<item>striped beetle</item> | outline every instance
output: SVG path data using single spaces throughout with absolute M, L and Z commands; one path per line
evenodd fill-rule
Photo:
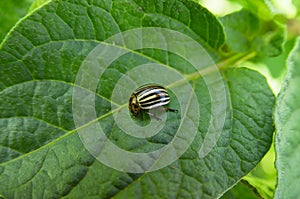
M 165 88 L 159 85 L 153 84 L 148 84 L 138 88 L 132 93 L 130 98 L 129 101 L 129 109 L 132 114 L 136 117 L 141 111 L 145 111 L 148 115 L 153 117 L 158 120 L 160 120 L 161 119 L 157 117 L 152 113 L 147 112 L 152 109 L 159 108 L 163 107 L 164 110 L 173 112 L 177 112 L 178 111 L 170 108 L 164 107 L 162 106 L 169 104 L 170 100 L 169 94 Z

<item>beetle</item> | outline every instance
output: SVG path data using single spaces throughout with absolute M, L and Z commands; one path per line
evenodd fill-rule
M 147 84 L 138 88 L 131 94 L 128 105 L 129 107 L 130 112 L 136 117 L 142 111 L 153 117 L 158 120 L 160 120 L 160 118 L 156 117 L 153 113 L 149 113 L 149 110 L 159 108 L 163 108 L 165 111 L 176 112 L 178 111 L 164 106 L 170 103 L 170 99 L 169 95 L 166 89 L 162 86 L 155 84 Z

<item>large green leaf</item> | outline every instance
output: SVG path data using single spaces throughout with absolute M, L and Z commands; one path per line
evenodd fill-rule
M 77 198 L 89 197 L 106 198 L 112 197 L 119 198 L 127 197 L 134 198 L 172 197 L 185 198 L 214 198 L 220 196 L 251 170 L 258 163 L 270 146 L 273 131 L 272 112 L 274 97 L 265 80 L 259 73 L 243 68 L 223 71 L 221 83 L 225 85 L 226 101 L 212 98 L 206 76 L 199 76 L 191 64 L 174 53 L 158 49 L 131 50 L 110 64 L 104 72 L 94 93 L 88 90 L 85 92 L 96 94 L 95 101 L 97 120 L 79 124 L 74 122 L 74 88 L 78 88 L 77 75 L 84 60 L 101 44 L 109 48 L 116 46 L 102 41 L 119 32 L 142 27 L 160 27 L 179 31 L 199 42 L 212 56 L 224 42 L 223 28 L 213 15 L 197 4 L 192 2 L 172 0 L 162 2 L 150 1 L 99 1 L 70 0 L 50 2 L 22 20 L 2 45 L 0 53 L 0 163 L 0 194 L 7 198 L 56 198 L 60 197 Z M 182 127 L 180 117 L 181 110 L 174 94 L 170 91 L 171 101 L 170 106 L 179 110 L 179 114 L 169 113 L 166 124 L 158 134 L 149 138 L 136 138 L 125 133 L 115 120 L 114 115 L 120 115 L 123 109 L 128 112 L 126 104 L 120 106 L 114 99 L 114 87 L 129 71 L 134 70 L 136 66 L 151 63 L 160 63 L 163 67 L 155 73 L 147 76 L 165 75 L 166 79 L 172 77 L 163 70 L 175 71 L 190 80 L 189 84 L 193 89 L 199 108 L 201 119 L 195 122 L 191 116 L 197 110 L 185 112 L 185 120 L 199 124 L 194 140 L 182 156 L 170 165 L 155 171 L 134 174 L 119 171 L 105 165 L 93 157 L 86 148 L 78 134 L 83 129 L 92 127 L 94 123 L 101 124 L 104 132 L 115 145 L 127 151 L 141 153 L 159 149 L 173 141 L 177 129 Z M 199 151 L 205 142 L 209 130 L 211 117 L 215 117 L 211 111 L 212 104 L 225 105 L 221 110 L 225 111 L 225 122 L 216 144 L 205 156 L 199 158 Z M 181 93 L 181 97 L 188 97 L 190 93 Z M 183 49 L 187 50 L 184 43 L 180 43 Z M 131 84 L 123 84 L 125 90 Z M 175 81 L 173 86 L 181 87 Z M 130 92 L 124 97 L 128 100 Z M 82 114 L 85 120 L 89 116 Z M 193 102 L 186 101 L 187 106 Z M 210 71 L 214 75 L 218 71 Z M 88 109 L 91 105 L 86 101 Z
M 275 194 L 275 198 L 297 198 L 299 195 L 298 183 L 299 165 L 300 157 L 297 151 L 300 139 L 299 132 L 300 127 L 298 121 L 300 116 L 299 109 L 299 102 L 300 98 L 299 93 L 299 85 L 300 81 L 299 77 L 300 73 L 299 67 L 300 61 L 300 39 L 298 38 L 295 46 L 290 55 L 287 63 L 288 71 L 278 97 L 278 102 L 277 100 L 274 116 L 275 114 L 276 129 L 277 129 L 275 141 L 275 146 L 277 157 L 276 162 L 276 166 L 278 173 L 278 183 Z

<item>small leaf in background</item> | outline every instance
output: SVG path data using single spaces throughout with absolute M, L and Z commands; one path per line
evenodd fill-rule
M 299 198 L 299 175 L 300 171 L 299 168 L 300 157 L 298 149 L 300 140 L 300 125 L 299 121 L 300 115 L 300 86 L 299 88 L 300 82 L 300 38 L 298 38 L 295 46 L 291 53 L 287 62 L 287 74 L 278 97 L 274 114 L 276 127 L 275 146 L 277 157 L 276 162 L 276 166 L 278 173 L 278 184 L 275 193 L 275 198 Z
M 226 43 L 228 49 L 237 52 L 256 52 L 259 56 L 263 56 L 272 57 L 277 56 L 281 54 L 283 50 L 283 43 L 285 39 L 285 28 L 278 23 L 271 21 L 265 21 L 260 19 L 255 15 L 249 11 L 245 10 L 239 11 L 225 16 L 220 19 L 224 26 L 227 38 Z
M 254 46 L 257 53 L 261 56 L 263 55 L 269 57 L 274 57 L 279 55 L 282 54 L 283 50 L 283 46 L 286 36 L 286 30 L 284 26 L 278 22 L 274 21 L 270 21 L 261 24 L 261 33 L 260 31 L 261 36 L 257 36 L 254 40 Z
M 294 45 L 295 41 L 296 40 L 292 39 L 287 41 L 286 42 L 284 45 L 284 50 L 282 54 L 278 56 L 274 57 L 258 57 L 254 59 L 251 60 L 253 63 L 259 65 L 259 64 L 263 64 L 267 67 L 269 72 L 272 77 L 280 80 L 281 82 L 286 70 L 286 61 L 290 52 Z
M 242 10 L 225 16 L 220 18 L 221 21 L 225 28 L 225 32 L 227 37 L 226 43 L 230 49 L 236 52 L 246 52 L 252 49 L 252 45 L 253 40 L 258 33 L 259 33 L 261 26 L 261 22 L 255 15 L 250 12 L 246 10 Z
M 271 3 L 267 0 L 229 0 L 235 2 L 236 2 L 240 4 L 246 9 L 247 9 L 260 18 L 266 20 L 270 20 L 274 17 L 274 13 L 272 11 L 274 8 Z

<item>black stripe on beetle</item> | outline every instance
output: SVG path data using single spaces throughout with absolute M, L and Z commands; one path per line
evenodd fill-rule
M 156 89 L 150 90 L 152 89 L 147 89 L 146 92 L 143 92 L 139 94 L 140 98 L 139 100 L 140 102 L 149 100 L 152 98 L 158 98 L 156 97 L 160 98 L 169 97 L 165 90 L 160 89 Z
M 170 100 L 169 94 L 165 88 L 159 85 L 153 84 L 149 84 L 140 87 L 135 90 L 131 95 L 130 99 L 129 100 L 129 109 L 132 114 L 136 117 L 141 111 L 143 111 L 157 119 L 161 120 L 154 115 L 146 111 L 157 108 L 162 107 L 167 111 L 176 112 L 177 112 L 177 110 L 171 109 L 163 106 L 169 104 Z

